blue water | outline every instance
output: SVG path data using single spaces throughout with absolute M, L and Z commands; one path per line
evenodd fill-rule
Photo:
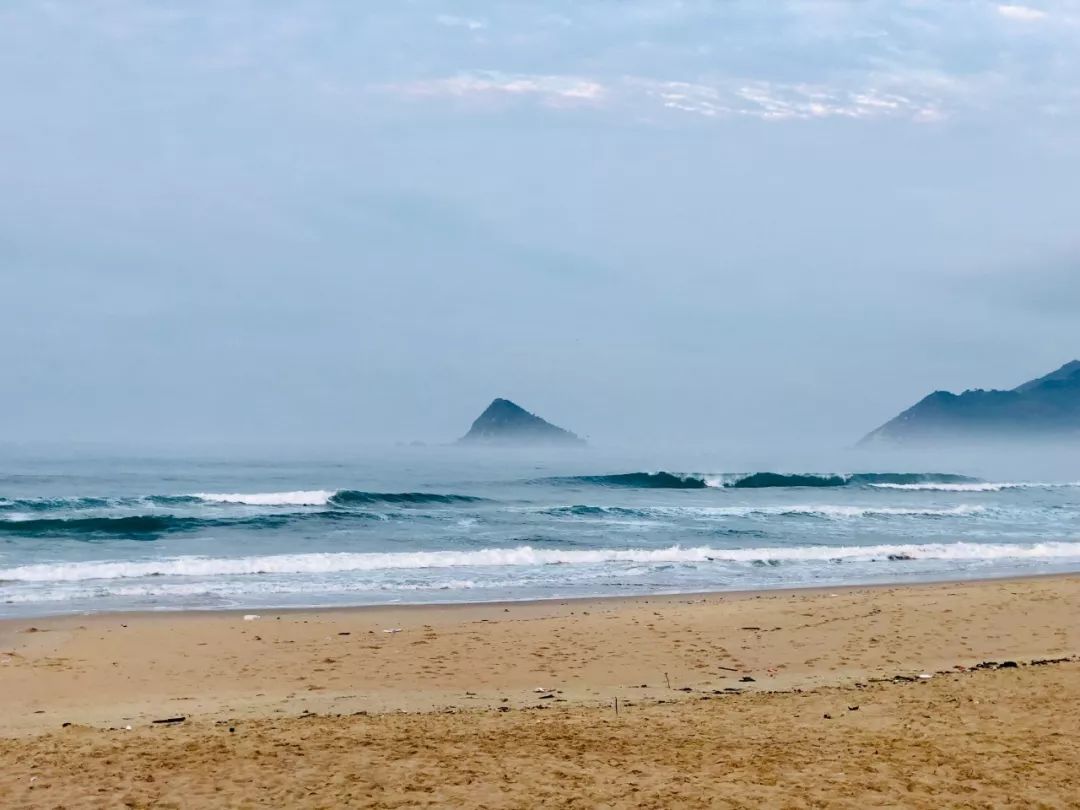
M 5 460 L 0 468 L 0 616 L 89 611 L 472 601 L 931 580 L 1080 570 L 1080 485 L 1067 480 L 1014 480 L 905 469 L 868 476 L 827 468 L 811 479 L 749 474 L 770 471 L 728 469 L 720 463 L 695 468 L 622 466 L 583 454 L 537 461 L 510 454 L 474 455 L 443 448 L 322 462 L 105 458 Z

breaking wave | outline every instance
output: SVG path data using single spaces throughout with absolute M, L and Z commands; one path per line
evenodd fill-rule
M 256 506 L 325 506 L 336 493 L 331 490 L 313 490 L 309 491 L 274 492 L 266 493 L 196 493 L 189 497 L 199 501 L 211 503 L 249 505 Z
M 202 529 L 234 527 L 275 528 L 299 521 L 332 521 L 387 520 L 386 514 L 345 510 L 300 513 L 268 514 L 239 517 L 208 517 L 165 515 L 142 515 L 13 519 L 0 520 L 0 535 L 31 537 L 87 537 L 104 536 L 126 538 L 152 538 L 168 533 L 197 531 Z
M 319 574 L 408 569 L 509 567 L 514 566 L 580 565 L 615 563 L 684 563 L 688 564 L 733 563 L 753 564 L 879 562 L 918 560 L 952 560 L 985 561 L 1011 559 L 1080 559 L 1080 542 L 1052 542 L 1029 544 L 955 543 L 877 545 L 873 546 L 809 546 L 730 549 L 673 546 L 659 549 L 603 549 L 583 550 L 543 549 L 526 546 L 458 551 L 427 551 L 392 553 L 314 553 L 225 558 L 193 556 L 141 561 L 106 561 L 39 564 L 0 569 L 0 580 L 10 583 L 123 579 L 155 576 L 188 577 Z
M 844 476 L 834 475 L 799 474 L 784 474 L 768 472 L 759 472 L 729 481 L 722 482 L 725 488 L 742 489 L 806 487 L 837 487 L 846 486 L 850 483 L 850 479 Z
M 767 471 L 750 473 L 677 473 L 661 471 L 546 479 L 555 483 L 588 484 L 611 487 L 624 487 L 650 489 L 699 489 L 712 488 L 735 489 L 788 488 L 822 488 L 856 486 L 905 486 L 923 484 L 955 485 L 980 483 L 977 479 L 961 475 L 941 473 L 899 473 L 881 472 L 859 473 L 783 473 Z
M 703 477 L 665 472 L 637 472 L 622 474 L 579 476 L 547 479 L 558 483 L 579 484 L 588 484 L 600 486 L 657 489 L 704 489 L 709 485 Z
M 345 490 L 334 493 L 330 499 L 330 503 L 338 505 L 373 504 L 381 503 L 399 505 L 458 504 L 482 502 L 487 499 L 479 497 L 455 494 L 447 494 L 416 492 L 396 493 L 382 493 Z
M 348 490 L 314 490 L 306 491 L 244 494 L 240 493 L 221 494 L 217 493 L 198 493 L 194 497 L 204 502 L 261 506 L 344 506 L 376 504 L 412 505 L 469 503 L 485 500 L 477 497 L 463 495 L 419 492 L 389 493 Z
M 25 511 L 37 512 L 83 510 L 146 506 L 165 507 L 206 504 L 276 507 L 324 507 L 385 504 L 402 506 L 432 504 L 450 504 L 480 502 L 485 499 L 466 495 L 417 492 L 389 493 L 349 490 L 301 490 L 292 491 L 257 493 L 199 493 L 176 495 L 154 495 L 130 497 L 80 497 L 0 499 L 0 512 Z

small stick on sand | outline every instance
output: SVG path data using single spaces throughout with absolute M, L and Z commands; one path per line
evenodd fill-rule
M 664 673 L 666 683 L 669 690 L 671 689 L 671 686 L 669 676 L 667 672 Z

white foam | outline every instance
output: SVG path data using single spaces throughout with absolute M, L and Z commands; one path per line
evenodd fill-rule
M 149 576 L 206 577 L 269 574 L 296 575 L 410 569 L 602 564 L 607 563 L 672 563 L 786 561 L 870 561 L 894 555 L 922 559 L 955 560 L 1044 559 L 1080 558 L 1080 542 L 1049 542 L 1033 544 L 989 544 L 960 542 L 943 544 L 768 547 L 737 549 L 674 546 L 658 549 L 604 549 L 584 550 L 540 549 L 529 546 L 458 551 L 387 553 L 315 553 L 226 558 L 191 556 L 139 561 L 105 561 L 40 564 L 0 569 L 0 580 L 11 582 L 53 582 L 136 578 Z
M 402 593 L 477 590 L 487 588 L 505 588 L 533 584 L 527 581 L 498 581 L 488 584 L 465 579 L 441 579 L 423 583 L 367 581 L 333 582 L 269 582 L 263 579 L 240 584 L 232 580 L 183 582 L 164 582 L 156 579 L 122 580 L 106 583 L 68 583 L 45 586 L 38 585 L 18 593 L 6 594 L 4 601 L 9 604 L 26 604 L 80 600 L 125 599 L 186 600 L 212 599 L 218 602 L 242 601 L 244 597 L 307 596 L 318 597 L 330 594 L 365 592 Z
M 1004 484 L 982 483 L 913 483 L 909 484 L 887 483 L 878 483 L 869 485 L 877 489 L 912 491 L 966 492 L 996 492 L 1011 486 Z
M 656 506 L 636 508 L 618 507 L 596 507 L 602 515 L 623 516 L 629 513 L 637 513 L 646 516 L 671 517 L 737 517 L 808 516 L 839 520 L 882 516 L 940 517 L 957 516 L 968 516 L 985 512 L 986 506 L 964 504 L 948 507 L 893 507 L 807 504 L 794 504 L 790 505 L 709 507 L 705 506 Z M 529 507 L 526 511 L 537 511 L 548 513 L 555 511 L 568 516 L 589 516 L 585 515 L 575 515 L 570 511 L 574 507 L 563 507 L 554 509 Z
M 952 507 L 893 507 L 834 505 L 805 505 L 758 507 L 743 507 L 741 512 L 733 512 L 733 514 L 790 515 L 802 515 L 815 516 L 838 520 L 882 516 L 940 517 L 955 516 L 968 516 L 986 511 L 984 506 L 963 504 Z
M 337 491 L 319 490 L 313 491 L 302 491 L 259 493 L 246 494 L 242 493 L 195 493 L 191 496 L 207 502 L 237 504 L 260 506 L 319 506 L 326 505 L 331 497 L 335 495 Z
M 1079 482 L 1059 483 L 1025 482 L 1012 482 L 946 483 L 923 482 L 907 484 L 887 483 L 870 484 L 872 488 L 911 491 L 964 492 L 997 492 L 1010 489 L 1044 489 L 1067 488 L 1080 486 Z
M 3 520 L 11 522 L 20 522 L 29 521 L 35 519 L 35 516 L 29 513 L 19 512 L 11 512 L 0 515 L 0 520 Z

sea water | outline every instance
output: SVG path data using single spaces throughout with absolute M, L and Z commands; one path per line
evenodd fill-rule
M 198 609 L 480 601 L 775 588 L 956 579 L 1080 570 L 1080 482 L 919 470 L 739 470 L 719 461 L 690 468 L 605 460 L 586 453 L 538 460 L 527 455 L 439 448 L 356 455 L 327 461 L 226 458 L 4 458 L 0 467 L 0 616 L 111 610 Z

